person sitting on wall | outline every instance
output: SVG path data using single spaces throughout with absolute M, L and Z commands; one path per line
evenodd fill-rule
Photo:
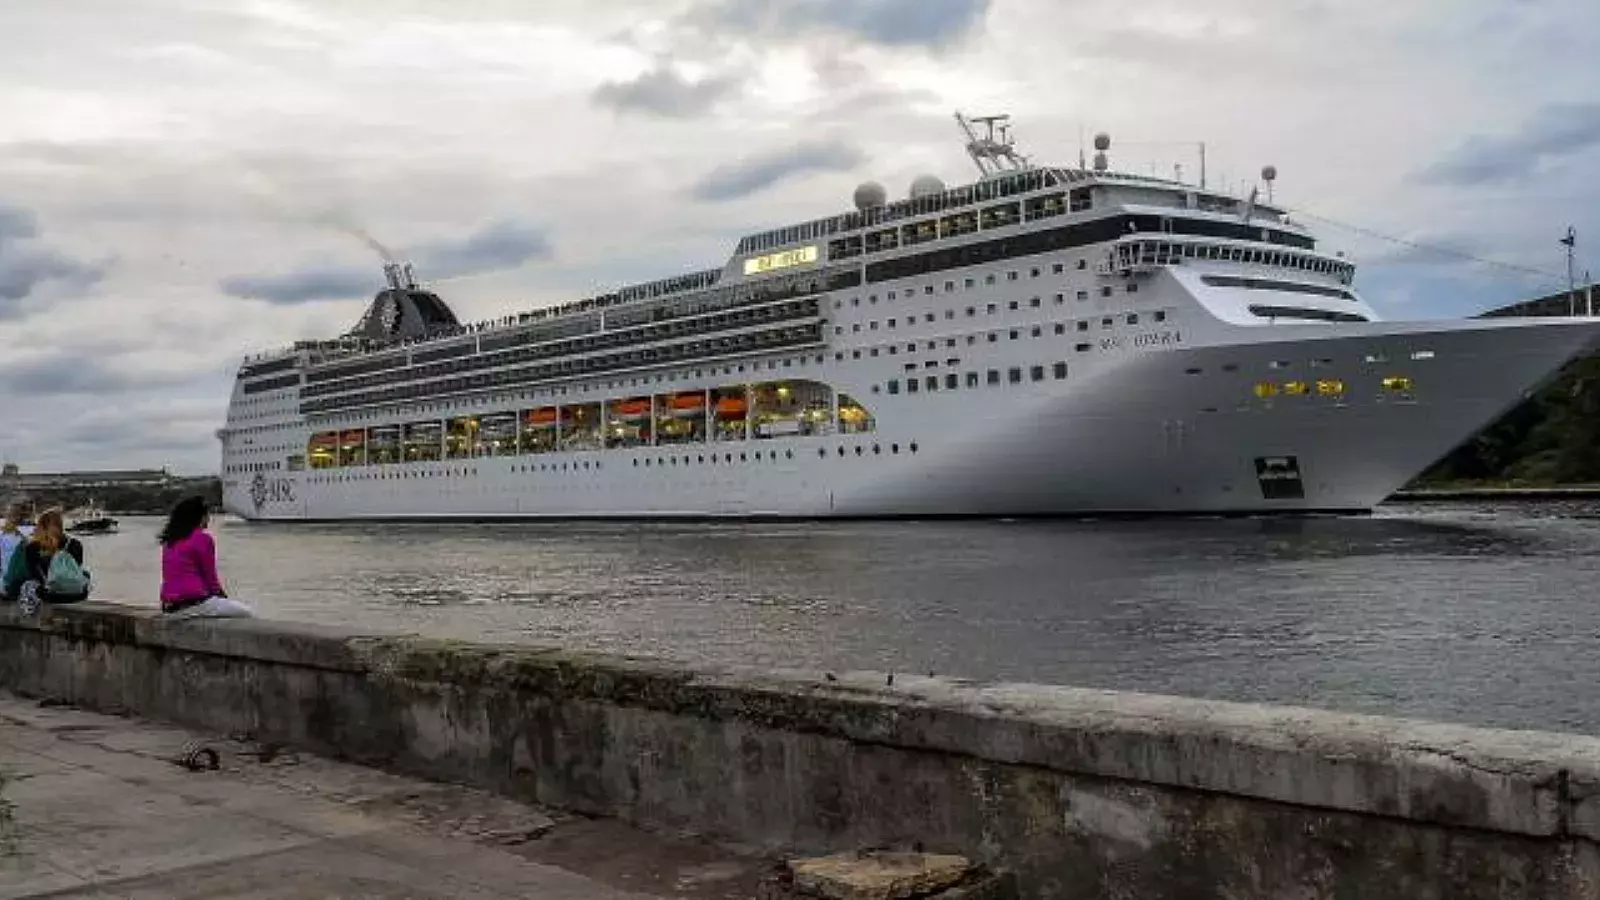
M 82 601 L 88 597 L 90 586 L 90 573 L 83 568 L 84 550 L 80 541 L 65 534 L 62 509 L 52 507 L 39 515 L 33 535 L 8 559 L 2 579 L 5 598 L 18 602 L 24 614 L 33 614 L 42 603 L 62 604 Z
M 27 523 L 29 518 L 25 506 L 20 503 L 14 503 L 8 508 L 4 521 L 0 523 L 0 575 L 4 570 L 14 553 L 21 549 L 33 532 L 32 526 Z
M 159 596 L 163 613 L 175 618 L 216 618 L 253 616 L 249 607 L 229 598 L 220 580 L 216 564 L 215 543 L 208 531 L 209 513 L 203 496 L 194 496 L 178 501 L 158 537 L 162 547 L 162 579 Z

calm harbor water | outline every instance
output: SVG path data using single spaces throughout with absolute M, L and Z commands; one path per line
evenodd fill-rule
M 264 526 L 225 521 L 214 526 L 229 587 L 267 617 L 446 636 L 575 646 L 704 662 L 786 666 L 836 671 L 864 668 L 1047 682 L 1242 700 L 1277 701 L 1488 724 L 1600 733 L 1600 503 L 1403 505 L 1354 519 L 618 525 L 597 524 Z M 121 534 L 88 539 L 98 597 L 153 602 L 159 577 L 154 520 L 125 519 Z

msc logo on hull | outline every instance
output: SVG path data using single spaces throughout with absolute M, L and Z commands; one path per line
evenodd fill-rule
M 286 478 L 269 478 L 262 473 L 257 473 L 252 480 L 249 491 L 250 499 L 257 513 L 268 503 L 291 503 L 295 501 L 293 480 Z

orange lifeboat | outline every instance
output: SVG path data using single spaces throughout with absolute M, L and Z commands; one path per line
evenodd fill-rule
M 694 393 L 690 394 L 681 394 L 673 396 L 670 402 L 672 413 L 677 416 L 689 416 L 698 415 L 703 411 L 706 402 L 705 395 L 701 393 Z
M 365 430 L 358 430 L 344 431 L 340 439 L 342 444 L 347 445 L 360 445 L 365 443 Z
M 740 397 L 722 397 L 717 400 L 716 407 L 716 414 L 722 418 L 741 418 L 745 415 L 747 408 L 746 401 Z
M 545 407 L 532 410 L 526 414 L 525 421 L 529 426 L 538 427 L 550 427 L 556 424 L 558 420 L 558 411 L 556 407 Z
M 310 442 L 310 446 L 314 448 L 330 448 L 338 446 L 338 435 L 335 433 L 321 433 L 313 436 Z
M 618 402 L 613 407 L 613 411 L 620 419 L 637 419 L 646 417 L 650 414 L 651 402 L 647 399 L 637 399 Z

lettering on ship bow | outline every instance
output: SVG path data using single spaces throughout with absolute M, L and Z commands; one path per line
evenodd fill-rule
M 294 503 L 294 484 L 291 479 L 280 477 L 269 478 L 264 473 L 257 473 L 252 480 L 250 487 L 250 497 L 255 510 L 259 513 L 267 503 Z

